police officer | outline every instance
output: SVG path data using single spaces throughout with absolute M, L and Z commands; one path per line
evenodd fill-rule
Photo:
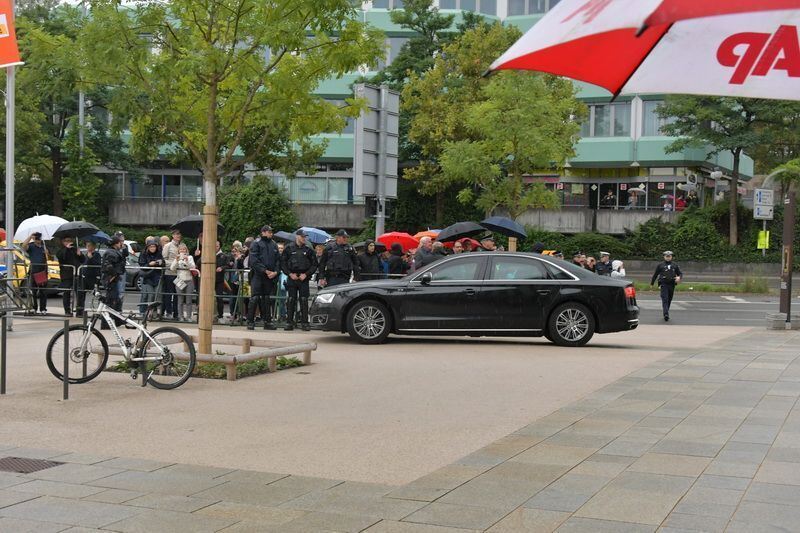
M 272 239 L 273 234 L 272 227 L 265 224 L 261 229 L 261 238 L 251 244 L 249 255 L 249 263 L 251 271 L 251 295 L 248 312 L 247 323 L 247 330 L 253 330 L 255 325 L 255 316 L 256 308 L 259 307 L 265 330 L 273 330 L 277 328 L 272 323 L 270 299 L 280 271 L 280 256 L 277 245 Z
M 651 280 L 651 285 L 655 284 L 657 279 L 660 289 L 660 295 L 661 297 L 664 321 L 669 321 L 670 317 L 669 312 L 674 292 L 675 286 L 681 281 L 682 273 L 679 266 L 673 262 L 673 251 L 666 251 L 663 253 L 664 261 L 657 266 L 655 271 Z
M 602 276 L 611 276 L 612 268 L 612 264 L 610 260 L 610 253 L 602 251 L 600 253 L 600 262 L 597 263 L 595 267 L 595 273 Z
M 101 267 L 101 271 L 103 278 L 103 283 L 107 290 L 106 300 L 109 307 L 117 311 L 122 311 L 122 299 L 118 282 L 119 278 L 125 274 L 126 258 L 122 251 L 125 243 L 121 237 L 115 236 L 110 241 L 108 249 L 102 258 Z M 105 329 L 109 326 L 104 321 L 100 329 Z
M 336 241 L 327 245 L 320 260 L 319 270 L 320 272 L 320 284 L 322 287 L 339 285 L 349 283 L 351 275 L 355 274 L 357 280 L 359 276 L 359 267 L 355 250 L 348 242 L 349 235 L 343 228 L 335 233 Z
M 303 331 L 310 331 L 308 316 L 309 280 L 318 267 L 316 252 L 306 245 L 306 239 L 307 235 L 302 229 L 298 229 L 295 234 L 295 242 L 287 245 L 284 250 L 281 259 L 282 270 L 288 278 L 286 285 L 288 295 L 287 304 L 287 323 L 284 330 L 289 331 L 294 330 L 296 309 L 299 292 L 300 315 L 300 326 Z

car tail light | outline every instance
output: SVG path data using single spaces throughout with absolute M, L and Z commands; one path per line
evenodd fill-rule
M 630 284 L 630 286 L 625 287 L 624 292 L 625 292 L 625 296 L 630 299 L 635 299 L 636 297 L 636 291 L 634 286 Z

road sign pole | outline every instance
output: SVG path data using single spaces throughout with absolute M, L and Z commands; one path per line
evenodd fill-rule
M 5 223 L 7 248 L 13 248 L 14 237 L 15 213 L 14 209 L 15 197 L 15 79 L 16 66 L 6 67 L 6 157 L 5 180 Z M 13 253 L 6 253 L 6 276 L 9 280 L 16 276 Z M 8 317 L 6 326 L 9 331 L 13 329 L 13 312 Z M 12 18 L 14 14 L 16 2 L 12 1 Z
M 762 222 L 762 231 L 766 233 L 767 229 L 767 222 L 768 221 L 764 220 Z M 766 247 L 764 248 L 762 248 L 762 257 L 765 257 L 766 255 Z
M 796 204 L 794 192 L 788 192 L 784 201 L 784 220 L 783 237 L 782 260 L 780 294 L 780 313 L 785 314 L 787 325 L 791 322 L 792 275 L 793 269 L 793 244 L 795 236 L 795 214 Z

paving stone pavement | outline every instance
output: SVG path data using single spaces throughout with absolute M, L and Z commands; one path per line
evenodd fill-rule
M 302 532 L 319 531 L 387 533 L 530 532 L 679 532 L 700 531 L 763 532 L 800 530 L 800 333 L 752 330 L 701 350 L 681 349 L 455 462 L 402 487 L 84 454 L 77 452 L 0 446 L 0 455 L 54 460 L 64 464 L 27 475 L 0 472 L 0 533 L 117 531 L 122 532 Z

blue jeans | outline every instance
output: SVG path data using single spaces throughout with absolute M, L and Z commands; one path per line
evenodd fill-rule
M 116 282 L 117 286 L 116 292 L 117 290 L 118 297 L 121 303 L 124 299 L 126 286 L 126 275 L 122 273 Z
M 155 301 L 156 291 L 157 287 L 146 282 L 143 282 L 141 288 L 141 293 L 139 309 L 140 309 L 140 314 L 144 315 L 147 310 L 147 304 Z

